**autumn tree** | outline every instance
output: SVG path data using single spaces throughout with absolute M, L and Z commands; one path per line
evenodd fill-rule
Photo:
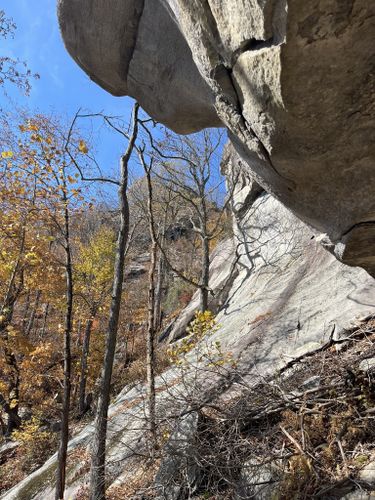
M 99 385 L 99 395 L 95 420 L 95 427 L 92 445 L 90 480 L 90 499 L 95 500 L 105 500 L 105 472 L 106 442 L 108 419 L 108 411 L 110 399 L 112 374 L 116 347 L 123 288 L 125 260 L 129 237 L 129 207 L 128 196 L 129 166 L 138 134 L 138 114 L 139 106 L 135 103 L 133 111 L 131 132 L 127 136 L 127 147 L 120 159 L 120 172 L 119 181 L 103 177 L 101 173 L 97 176 L 88 176 L 75 159 L 70 147 L 70 142 L 77 119 L 84 117 L 91 117 L 95 115 L 81 115 L 77 113 L 71 125 L 65 149 L 81 177 L 81 181 L 96 182 L 105 182 L 116 185 L 118 189 L 119 209 L 119 224 L 115 249 L 115 258 L 113 274 L 112 290 L 105 344 L 104 356 Z
M 15 333 L 12 324 L 15 309 L 24 290 L 26 273 L 35 262 L 36 254 L 33 247 L 32 231 L 28 229 L 35 221 L 33 210 L 36 203 L 36 192 L 35 185 L 30 197 L 25 194 L 29 175 L 13 175 L 13 151 L 2 151 L 2 181 L 0 195 L 1 210 L 0 214 L 1 236 L 1 281 L 0 325 L 1 345 L 4 357 L 1 370 L 2 380 L 0 384 L 0 403 L 7 416 L 7 423 L 6 434 L 9 434 L 22 423 L 19 416 L 20 384 L 20 369 L 17 351 L 13 345 Z
M 27 95 L 30 93 L 31 87 L 31 78 L 39 78 L 39 75 L 32 73 L 25 62 L 9 56 L 0 55 L 0 87 L 5 87 L 7 82 L 16 86 Z M 12 18 L 8 18 L 4 10 L 0 10 L 0 38 L 13 38 L 17 27 Z
M 225 203 L 220 203 L 220 195 L 223 191 L 223 180 L 218 171 L 219 157 L 223 142 L 223 132 L 207 130 L 191 136 L 178 136 L 166 131 L 162 140 L 156 142 L 147 126 L 143 125 L 147 133 L 152 151 L 157 164 L 155 171 L 156 177 L 165 184 L 188 209 L 187 213 L 192 229 L 199 238 L 201 243 L 201 256 L 200 277 L 198 281 L 182 273 L 178 273 L 182 279 L 192 284 L 200 290 L 200 310 L 205 312 L 209 307 L 209 296 L 211 292 L 209 284 L 209 275 L 210 255 L 212 242 L 216 240 L 223 231 L 223 219 L 226 207 L 230 200 L 232 193 L 228 193 Z
M 28 181 L 32 180 L 33 194 L 32 206 L 30 212 L 36 219 L 36 227 L 34 233 L 37 240 L 47 239 L 49 255 L 52 256 L 51 249 L 59 272 L 63 271 L 65 282 L 64 292 L 65 298 L 63 306 L 64 314 L 63 341 L 63 388 L 61 422 L 61 436 L 58 454 L 58 463 L 56 483 L 56 499 L 63 499 L 65 484 L 65 473 L 69 432 L 70 401 L 71 395 L 72 371 L 71 340 L 73 328 L 73 273 L 71 227 L 72 212 L 80 209 L 79 205 L 83 199 L 80 194 L 80 189 L 72 186 L 78 181 L 72 175 L 72 163 L 64 149 L 64 128 L 58 121 L 39 115 L 25 121 L 19 127 L 21 136 L 17 137 L 15 151 L 4 151 L 2 156 L 8 156 L 15 159 L 13 177 L 18 178 L 25 176 Z M 13 274 L 20 274 L 18 281 L 24 287 L 25 278 L 24 269 L 20 264 L 20 257 L 15 262 Z M 20 255 L 24 254 L 25 240 L 29 225 L 23 220 L 20 249 Z M 40 284 L 36 286 L 37 297 L 41 298 Z M 27 329 L 25 333 L 30 334 L 32 316 Z M 10 282 L 13 288 L 16 281 L 13 277 Z M 43 270 L 43 265 L 39 261 L 39 267 Z M 34 246 L 31 255 L 35 254 Z M 25 188 L 25 193 L 30 190 Z
M 154 311 L 153 315 L 154 319 L 154 328 L 157 333 L 162 327 L 163 312 L 162 305 L 166 287 L 168 287 L 167 273 L 169 269 L 168 262 L 173 244 L 168 235 L 175 227 L 184 216 L 184 204 L 181 204 L 181 200 L 150 170 L 146 175 L 136 180 L 131 187 L 129 194 L 133 217 L 137 217 L 137 219 L 143 239 L 147 234 L 152 246 L 152 237 L 150 232 L 151 216 L 152 216 L 156 239 L 155 290 Z M 149 209 L 149 180 L 152 184 L 152 215 Z M 149 158 L 144 151 L 143 156 L 146 166 L 151 163 Z M 149 242 L 142 241 L 143 246 Z M 193 244 L 190 249 L 193 250 Z
M 84 307 L 87 311 L 87 316 L 82 346 L 80 369 L 79 402 L 79 411 L 81 415 L 87 410 L 88 404 L 86 398 L 87 375 L 88 369 L 88 359 L 90 348 L 90 340 L 93 323 L 98 313 L 104 306 L 110 293 L 113 274 L 113 264 L 115 248 L 114 232 L 107 226 L 102 225 L 97 228 L 92 235 L 89 236 L 89 240 L 78 244 L 75 271 L 76 292 L 77 298 L 83 303 Z
M 26 388 L 23 378 L 29 354 L 33 351 L 33 342 L 24 338 L 24 333 L 29 333 L 32 327 L 30 316 L 25 332 L 24 321 L 21 326 L 15 314 L 25 294 L 29 295 L 37 284 L 48 282 L 52 269 L 42 264 L 49 260 L 50 252 L 51 236 L 44 230 L 46 189 L 48 172 L 41 170 L 36 159 L 36 152 L 34 148 L 35 126 L 30 123 L 20 126 L 18 138 L 9 136 L 1 137 L 1 157 L 0 220 L 1 230 L 0 241 L 1 249 L 0 256 L 2 263 L 0 270 L 1 275 L 0 284 L 1 302 L 0 327 L 1 345 L 4 355 L 3 361 L 0 365 L 1 405 L 7 416 L 7 430 L 8 434 L 21 423 L 18 413 L 20 401 L 25 401 L 25 397 L 21 392 L 22 387 Z M 35 378 L 29 375 L 27 382 L 35 382 Z M 23 135 L 30 132 L 29 140 L 25 141 Z

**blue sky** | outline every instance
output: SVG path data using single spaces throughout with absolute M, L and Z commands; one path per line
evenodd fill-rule
M 31 112 L 55 113 L 69 123 L 79 108 L 87 112 L 103 112 L 108 115 L 123 116 L 127 121 L 134 101 L 127 97 L 113 97 L 93 82 L 89 78 L 76 64 L 66 51 L 59 30 L 56 11 L 57 0 L 0 0 L 0 9 L 5 11 L 7 17 L 12 17 L 17 26 L 14 38 L 1 39 L 1 54 L 26 61 L 31 71 L 39 74 L 41 79 L 32 81 L 32 89 L 29 97 L 25 97 L 15 88 L 8 85 L 7 91 L 11 99 L 18 105 L 27 106 Z M 104 173 L 109 175 L 118 173 L 118 160 L 124 149 L 122 137 L 104 131 L 102 126 L 100 135 L 96 137 L 96 157 Z M 12 109 L 12 103 L 0 92 L 1 106 Z M 104 189 L 104 193 L 114 199 L 116 194 L 114 189 Z M 135 176 L 141 172 L 134 163 Z M 85 124 L 81 121 L 80 126 L 84 128 Z M 94 127 L 100 126 L 98 121 Z
M 39 73 L 42 78 L 34 83 L 30 97 L 22 100 L 20 95 L 11 94 L 20 102 L 22 101 L 29 106 L 46 112 L 51 111 L 63 112 L 72 114 L 80 107 L 95 110 L 103 109 L 109 114 L 119 114 L 119 108 L 124 115 L 131 109 L 132 100 L 126 97 L 120 98 L 113 97 L 91 81 L 69 56 L 64 47 L 59 30 L 56 13 L 56 0 L 0 0 L 0 8 L 4 10 L 8 17 L 12 17 L 17 25 L 17 29 L 14 39 L 1 40 L 2 47 L 1 52 L 26 61 L 32 71 Z
M 33 112 L 54 113 L 69 121 L 80 107 L 83 111 L 96 112 L 102 111 L 109 115 L 117 115 L 129 116 L 134 101 L 127 97 L 113 97 L 89 79 L 87 75 L 80 69 L 66 51 L 59 30 L 56 12 L 56 0 L 0 0 L 0 9 L 5 11 L 7 17 L 12 17 L 17 26 L 14 38 L 1 39 L 1 54 L 26 61 L 31 71 L 39 74 L 41 79 L 32 81 L 32 89 L 29 97 L 23 96 L 21 92 L 8 84 L 7 91 L 11 100 L 18 105 L 26 106 Z M 123 141 L 112 134 L 102 134 L 98 146 L 98 156 L 105 172 L 118 172 L 118 159 L 123 149 Z M 1 105 L 5 108 L 12 109 L 12 102 L 0 93 Z

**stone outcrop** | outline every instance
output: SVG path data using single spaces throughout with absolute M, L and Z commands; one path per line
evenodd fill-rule
M 224 281 L 230 285 L 216 318 L 218 327 L 209 338 L 205 339 L 191 353 L 192 366 L 198 365 L 198 372 L 203 376 L 183 377 L 178 367 L 171 367 L 157 379 L 158 414 L 168 421 L 176 421 L 176 430 L 168 444 L 178 441 L 179 453 L 174 458 L 166 455 L 156 480 L 168 483 L 168 499 L 178 498 L 180 487 L 178 481 L 174 482 L 176 470 L 188 459 L 183 452 L 190 449 L 190 439 L 194 441 L 194 414 L 189 409 L 192 402 L 189 391 L 208 401 L 213 398 L 230 398 L 239 388 L 216 376 L 211 369 L 207 374 L 201 365 L 202 353 L 216 349 L 218 345 L 223 353 L 230 352 L 238 362 L 242 383 L 252 385 L 283 368 L 301 356 L 319 350 L 332 338 L 338 339 L 362 320 L 373 314 L 375 309 L 375 293 L 372 279 L 363 269 L 346 266 L 338 261 L 317 242 L 313 232 L 277 200 L 252 183 L 233 152 L 227 150 L 224 163 L 228 178 L 236 180 L 236 190 L 233 202 L 235 217 L 233 242 L 224 242 L 213 257 L 211 281 L 215 290 L 221 289 Z M 117 484 L 126 483 L 135 474 L 139 465 L 137 459 L 147 447 L 144 429 L 144 386 L 140 384 L 134 387 L 125 387 L 111 406 L 109 421 L 108 460 L 108 477 Z M 3 500 L 54 500 L 53 488 L 56 459 L 55 455 L 43 466 L 3 496 Z M 74 498 L 87 477 L 87 463 L 70 461 L 67 474 L 67 498 Z M 93 427 L 89 425 L 70 442 L 70 451 L 79 450 L 78 457 L 82 456 L 91 439 Z M 319 385 L 319 376 L 312 377 L 308 373 L 304 388 Z M 192 483 L 196 481 L 196 469 L 187 464 Z M 190 436 L 181 444 L 181 434 Z M 235 261 L 227 256 L 237 255 Z M 181 419 L 175 417 L 181 413 Z
M 187 133 L 200 128 L 220 124 L 214 109 L 214 99 L 206 83 L 193 62 L 188 44 L 181 35 L 178 27 L 169 14 L 167 8 L 160 1 L 124 0 L 107 2 L 100 0 L 75 0 L 67 2 L 59 2 L 59 14 L 61 27 L 67 48 L 81 67 L 97 83 L 114 95 L 129 95 L 137 99 L 148 113 L 157 120 L 182 133 Z
M 82 68 L 100 85 L 115 95 L 129 95 L 137 99 L 151 116 L 178 132 L 186 133 L 209 126 L 226 126 L 237 149 L 258 183 L 290 209 L 302 220 L 324 235 L 324 243 L 336 257 L 349 265 L 361 266 L 375 275 L 375 89 L 374 85 L 375 57 L 375 3 L 367 0 L 315 0 L 307 2 L 291 0 L 126 0 L 58 0 L 61 29 L 68 50 Z
M 211 263 L 211 285 L 219 302 L 214 305 L 218 328 L 188 355 L 203 376 L 183 378 L 178 367 L 170 367 L 157 381 L 157 414 L 177 423 L 165 448 L 166 454 L 155 479 L 168 488 L 168 498 L 178 498 L 182 484 L 175 479 L 176 468 L 184 468 L 190 485 L 197 485 L 199 471 L 189 465 L 188 454 L 198 426 L 189 391 L 195 391 L 203 401 L 229 401 L 244 383 L 252 386 L 299 360 L 301 356 L 319 351 L 333 340 L 344 341 L 342 337 L 375 312 L 375 282 L 364 269 L 344 265 L 339 260 L 374 272 L 375 243 L 374 106 L 373 73 L 375 69 L 373 37 L 375 4 L 366 0 L 313 0 L 309 2 L 274 0 L 101 0 L 59 0 L 60 23 L 67 48 L 78 63 L 95 81 L 115 95 L 133 95 L 152 116 L 179 132 L 190 132 L 208 126 L 228 126 L 234 146 L 227 147 L 221 164 L 229 183 L 234 183 L 234 239 L 218 246 Z M 141 384 L 123 389 L 110 408 L 108 450 L 108 478 L 115 485 L 128 482 L 138 469 L 138 458 L 147 447 L 144 430 L 145 387 Z M 8 500 L 54 499 L 55 456 L 1 498 Z M 242 382 L 236 386 L 202 369 L 202 353 L 218 347 L 235 358 Z M 87 478 L 87 464 L 81 459 L 69 462 L 67 474 L 67 497 L 75 498 Z M 69 450 L 81 458 L 92 437 L 93 427 L 89 425 L 70 441 Z M 170 341 L 180 338 L 197 305 L 196 296 L 170 332 Z M 321 385 L 321 373 L 307 373 L 299 388 L 301 392 Z M 356 367 L 369 373 L 374 353 L 363 354 Z M 364 468 L 365 480 L 372 484 L 373 462 Z M 176 443 L 181 453 L 175 458 L 167 450 Z M 258 476 L 246 474 L 245 462 L 244 481 L 252 484 Z M 260 470 L 260 477 L 272 477 L 272 470 Z M 249 465 L 256 457 L 246 458 Z
M 243 353 L 248 348 L 255 360 L 259 354 L 257 370 L 263 373 L 310 349 L 318 348 L 319 342 L 333 334 L 339 336 L 355 318 L 365 317 L 374 313 L 375 303 L 375 291 L 372 278 L 360 268 L 350 268 L 340 263 L 318 243 L 315 233 L 273 197 L 261 191 L 250 175 L 246 178 L 243 162 L 229 147 L 223 159 L 223 167 L 229 180 L 234 179 L 236 183 L 232 209 L 234 216 L 234 236 L 236 252 L 238 256 L 237 269 L 238 273 L 224 306 L 217 316 L 217 320 L 222 326 L 216 335 L 228 348 Z M 233 331 L 236 338 L 233 344 Z

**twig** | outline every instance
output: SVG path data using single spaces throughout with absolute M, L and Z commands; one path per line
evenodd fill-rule
M 305 453 L 304 451 L 296 439 L 292 437 L 289 433 L 284 427 L 280 425 L 280 429 L 283 433 L 289 440 L 293 444 L 294 444 L 296 448 L 300 451 L 301 454 L 305 455 Z
M 345 469 L 346 473 L 348 473 L 348 466 L 344 450 L 341 442 L 340 439 L 337 439 L 336 441 L 341 454 Z

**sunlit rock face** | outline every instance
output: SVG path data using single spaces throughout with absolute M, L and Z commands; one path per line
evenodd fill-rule
M 67 49 L 83 70 L 99 85 L 114 95 L 119 96 L 130 95 L 139 101 L 144 109 L 154 118 L 180 133 L 189 133 L 208 126 L 220 126 L 213 104 L 215 100 L 208 86 L 200 74 L 192 59 L 189 46 L 165 7 L 158 0 L 110 0 L 70 0 L 59 2 L 58 10 L 61 29 Z
M 62 33 L 68 50 L 82 68 L 98 83 L 113 94 L 133 96 L 155 118 L 181 134 L 212 126 L 226 126 L 238 152 L 248 165 L 256 181 L 277 198 L 301 219 L 322 234 L 321 240 L 335 256 L 347 264 L 361 266 L 375 276 L 375 77 L 375 3 L 367 0 L 313 0 L 306 2 L 290 0 L 59 0 L 59 14 Z
M 375 307 L 375 291 L 372 278 L 362 269 L 348 267 L 339 262 L 319 245 L 310 229 L 273 197 L 259 189 L 236 154 L 229 146 L 225 152 L 223 163 L 228 179 L 236 182 L 233 204 L 234 222 L 234 238 L 219 243 L 213 255 L 210 270 L 210 285 L 221 304 L 215 304 L 217 328 L 199 342 L 189 355 L 192 370 L 190 379 L 174 364 L 157 378 L 157 412 L 160 422 L 175 422 L 179 429 L 186 416 L 195 416 L 190 410 L 198 393 L 201 401 L 212 401 L 213 394 L 217 395 L 216 405 L 237 396 L 241 386 L 256 385 L 301 356 L 322 349 L 330 339 L 350 338 L 349 332 L 363 320 L 373 314 Z M 148 449 L 147 421 L 145 417 L 146 387 L 141 383 L 127 385 L 111 404 L 108 422 L 107 457 L 107 478 L 112 485 L 129 483 L 142 470 L 140 462 Z M 55 474 L 57 459 L 56 453 L 42 466 L 5 494 L 1 500 L 55 500 Z M 185 438 L 177 440 L 178 452 L 171 461 L 163 462 L 157 478 L 161 479 L 167 463 L 171 476 L 164 474 L 164 486 L 176 482 L 181 485 L 181 465 L 178 460 L 186 460 L 186 449 L 201 439 L 193 426 Z M 240 384 L 228 384 L 228 366 L 224 368 L 225 379 L 217 378 L 211 364 L 205 365 L 219 344 L 222 353 L 230 353 L 237 360 L 241 375 Z M 71 458 L 68 463 L 66 499 L 82 498 L 82 486 L 89 482 L 87 462 Z M 199 297 L 197 293 L 177 320 L 169 337 L 172 341 L 186 333 L 186 319 L 199 305 Z M 69 442 L 69 452 L 89 447 L 95 427 L 90 423 Z M 161 453 L 168 458 L 168 449 L 173 450 L 170 440 Z M 338 369 L 337 365 L 332 365 L 333 372 Z M 172 499 L 178 496 L 159 496 Z M 175 418 L 181 412 L 182 418 Z

